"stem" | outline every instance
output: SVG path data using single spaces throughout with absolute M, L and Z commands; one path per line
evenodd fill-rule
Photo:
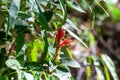
M 60 51 L 59 53 L 60 49 L 60 46 L 57 46 L 56 48 L 54 60 L 56 62 L 58 60 L 59 60 Z

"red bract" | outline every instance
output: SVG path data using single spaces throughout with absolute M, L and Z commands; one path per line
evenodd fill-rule
M 70 43 L 74 41 L 69 38 L 67 38 L 58 45 L 61 47 L 67 45 L 69 46 L 67 47 L 70 47 Z
M 61 43 L 60 42 L 64 36 L 65 34 L 65 30 L 61 28 L 56 32 L 56 39 L 57 43 Z
M 65 30 L 61 28 L 57 30 L 59 31 L 56 32 L 56 41 L 58 46 L 61 47 L 67 45 L 69 46 L 70 43 L 74 41 L 69 38 L 66 38 L 66 39 L 62 41 L 62 37 L 63 38 L 65 34 Z

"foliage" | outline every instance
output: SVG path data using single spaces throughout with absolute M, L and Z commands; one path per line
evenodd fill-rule
M 72 0 L 1 0 L 0 3 L 0 56 L 0 64 L 1 62 L 0 71 L 0 80 L 74 80 L 71 74 L 69 67 L 80 68 L 80 65 L 73 59 L 71 51 L 69 49 L 69 45 L 74 41 L 65 34 L 67 34 L 71 36 L 88 48 L 88 47 L 78 35 L 74 33 L 71 29 L 78 30 L 79 30 L 77 26 L 68 18 L 68 14 L 67 11 L 68 9 L 77 11 L 82 13 L 86 13 L 85 9 L 89 8 L 91 10 L 92 16 L 92 25 L 94 28 L 94 21 L 96 12 L 92 11 L 92 7 L 88 6 L 90 2 L 85 0 L 81 0 L 81 2 L 87 4 L 83 6 L 83 10 L 80 6 L 79 3 Z M 106 55 L 101 55 L 101 61 L 103 65 L 106 70 L 105 71 L 109 69 L 112 76 L 114 80 L 118 80 L 115 70 L 115 67 L 113 63 L 110 58 Z M 99 61 L 98 64 L 96 59 L 98 59 L 93 56 L 89 58 L 91 58 L 92 59 L 96 69 L 97 73 L 102 75 L 102 71 L 99 68 Z M 93 3 L 100 7 L 102 11 L 108 15 L 109 15 L 102 5 L 96 0 L 94 0 Z M 110 80 L 109 75 L 105 75 L 107 80 Z M 100 78 L 100 80 L 105 80 L 100 77 L 98 74 L 98 78 Z M 71 27 L 66 27 L 65 24 L 67 24 Z M 89 75 L 88 67 L 91 68 L 87 65 L 87 70 Z M 109 60 L 109 63 L 106 63 L 106 60 Z M 98 65 L 96 68 L 96 62 Z M 114 19 L 117 20 L 116 16 Z M 112 15 L 116 14 L 118 13 L 112 13 L 114 14 Z M 89 63 L 88 61 L 87 64 Z

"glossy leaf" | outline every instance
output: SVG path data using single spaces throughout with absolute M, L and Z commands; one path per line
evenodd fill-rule
M 116 69 L 114 63 L 111 59 L 110 57 L 105 54 L 101 54 L 101 58 L 108 68 L 114 80 L 119 80 L 118 77 L 117 72 L 116 74 Z
M 80 7 L 78 3 L 70 1 L 66 1 L 68 7 L 72 9 L 76 10 L 80 12 L 85 13 L 85 11 Z
M 8 24 L 7 33 L 12 27 L 13 29 L 14 25 L 16 18 L 17 17 L 20 5 L 20 1 L 22 0 L 12 0 L 11 7 L 10 5 L 9 13 Z
M 94 64 L 97 75 L 99 80 L 105 80 L 104 76 L 101 69 L 100 68 L 100 63 L 97 57 L 95 56 L 91 56 L 92 60 L 93 60 L 93 64 Z
M 71 20 L 67 18 L 66 22 L 74 29 L 76 30 L 80 30 L 78 28 Z
M 59 80 L 70 80 L 71 76 L 72 75 L 68 72 L 65 72 L 61 70 L 57 69 L 56 71 L 57 72 L 53 74 L 59 78 Z
M 23 72 L 24 76 L 25 76 L 26 80 L 35 80 L 33 77 L 33 75 L 31 73 Z
M 106 65 L 100 56 L 101 60 L 102 64 L 103 64 L 105 76 L 106 80 L 110 80 L 110 74 L 108 69 Z
M 68 58 L 64 58 L 63 60 L 62 58 L 62 61 L 64 65 L 76 68 L 80 68 L 80 66 L 78 62 L 77 62 L 73 59 Z
M 68 29 L 65 30 L 73 37 L 79 41 L 87 48 L 88 48 L 88 47 L 77 35 L 70 30 Z
M 10 59 L 6 61 L 7 68 L 8 67 L 12 69 L 17 70 L 18 70 L 22 68 L 20 64 L 17 60 L 13 59 Z

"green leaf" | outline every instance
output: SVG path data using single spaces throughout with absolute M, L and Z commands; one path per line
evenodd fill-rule
M 96 0 L 95 1 L 99 6 L 106 14 L 109 18 L 111 16 L 109 14 L 99 2 L 100 1 Z
M 24 44 L 24 34 L 23 33 L 19 33 L 17 36 L 16 41 L 16 53 L 18 53 L 20 51 Z
M 31 73 L 23 72 L 24 76 L 25 76 L 26 80 L 34 80 L 33 77 L 33 75 Z
M 44 44 L 43 42 L 44 46 L 44 53 L 43 51 L 42 55 L 40 59 L 40 62 L 44 61 L 45 59 L 46 61 L 46 57 L 47 58 L 49 54 L 48 49 L 49 45 L 47 37 L 47 34 L 45 30 L 42 30 L 41 33 L 42 37 Z
M 40 80 L 40 78 L 38 74 L 36 72 L 34 75 L 34 79 L 32 80 Z
M 0 64 L 1 62 L 0 66 L 0 70 L 4 68 L 5 66 L 5 61 L 9 58 L 5 55 L 7 55 L 6 48 L 2 48 L 1 50 L 0 48 Z M 1 70 L 0 73 L 2 72 Z
M 64 58 L 63 60 L 62 58 L 62 61 L 64 65 L 76 68 L 80 68 L 80 66 L 78 62 L 77 62 L 73 59 L 68 58 Z
M 40 39 L 36 39 L 34 40 L 29 43 L 28 43 L 26 51 L 27 59 L 29 62 L 36 62 L 38 59 L 38 53 L 39 45 L 41 44 L 39 40 Z
M 48 23 L 51 19 L 53 14 L 53 12 L 51 11 L 46 11 L 44 12 L 43 13 L 43 14 L 45 17 Z
M 52 74 L 59 78 L 58 80 L 70 80 L 71 76 L 70 72 L 65 72 L 61 70 L 57 69 L 56 71 L 57 72 Z
M 56 68 L 64 72 L 69 72 L 70 70 L 68 68 L 63 65 L 61 67 L 61 65 Z
M 92 10 L 92 30 L 94 28 L 95 20 L 95 14 Z
M 0 80 L 9 80 L 8 77 L 9 76 L 2 76 L 1 78 L 0 76 Z
M 44 73 L 44 77 L 45 79 L 43 80 L 59 80 L 57 77 L 46 73 Z
M 17 60 L 13 59 L 10 59 L 6 61 L 6 63 L 7 67 L 8 67 L 15 70 L 20 70 L 22 68 L 20 64 Z
M 61 24 L 62 26 L 65 22 L 67 18 L 67 12 L 66 7 L 64 3 L 64 0 L 59 0 L 60 5 L 62 9 L 63 14 L 62 18 L 63 16 L 63 19 Z
M 12 28 L 14 27 L 15 20 L 18 14 L 19 9 L 20 5 L 20 1 L 22 0 L 12 0 L 12 1 L 9 11 L 8 21 L 8 25 L 7 32 Z
M 67 18 L 66 22 L 74 29 L 76 30 L 80 30 L 78 28 L 71 20 Z
M 70 79 L 71 80 L 75 80 L 72 75 Z
M 73 59 L 72 53 L 67 47 L 66 49 L 70 58 Z
M 30 18 L 31 16 L 30 15 L 25 13 L 26 12 L 20 11 L 19 10 L 18 15 L 20 18 Z
M 39 14 L 38 12 L 38 17 L 40 18 L 38 18 L 41 25 L 43 29 L 45 29 L 47 31 L 51 31 L 51 29 L 47 22 L 47 21 L 44 15 L 41 10 L 38 0 L 35 0 L 38 8 Z
M 79 41 L 87 48 L 89 47 L 77 36 L 77 35 L 68 29 L 65 30 L 73 37 Z
M 15 27 L 16 32 L 18 33 L 22 32 L 20 33 L 24 33 L 25 31 L 29 31 L 28 27 L 29 27 L 28 23 L 26 21 L 22 20 L 16 20 Z
M 86 56 L 84 63 L 85 67 L 86 65 L 86 70 L 87 80 L 90 80 L 91 74 L 91 67 L 92 61 L 91 60 L 91 56 L 87 57 Z
M 23 80 L 21 79 L 25 80 L 27 79 L 23 79 L 22 76 L 22 71 L 21 70 L 17 70 L 17 77 L 18 79 L 16 80 Z
M 80 12 L 85 13 L 85 11 L 80 7 L 78 3 L 70 1 L 66 1 L 68 7 L 75 10 Z
M 95 56 L 91 56 L 91 57 L 93 61 L 94 66 L 97 73 L 98 79 L 101 80 L 105 80 L 104 75 L 102 72 L 102 70 L 100 68 L 100 63 L 97 57 Z
M 105 74 L 106 80 L 110 80 L 111 78 L 110 79 L 110 74 L 108 69 L 106 65 L 100 56 L 100 59 L 103 65 Z
M 113 80 L 119 80 L 118 77 L 114 63 L 111 59 L 110 57 L 105 54 L 101 54 L 101 58 L 103 63 L 104 61 L 104 65 L 105 63 L 108 68 L 113 78 Z

